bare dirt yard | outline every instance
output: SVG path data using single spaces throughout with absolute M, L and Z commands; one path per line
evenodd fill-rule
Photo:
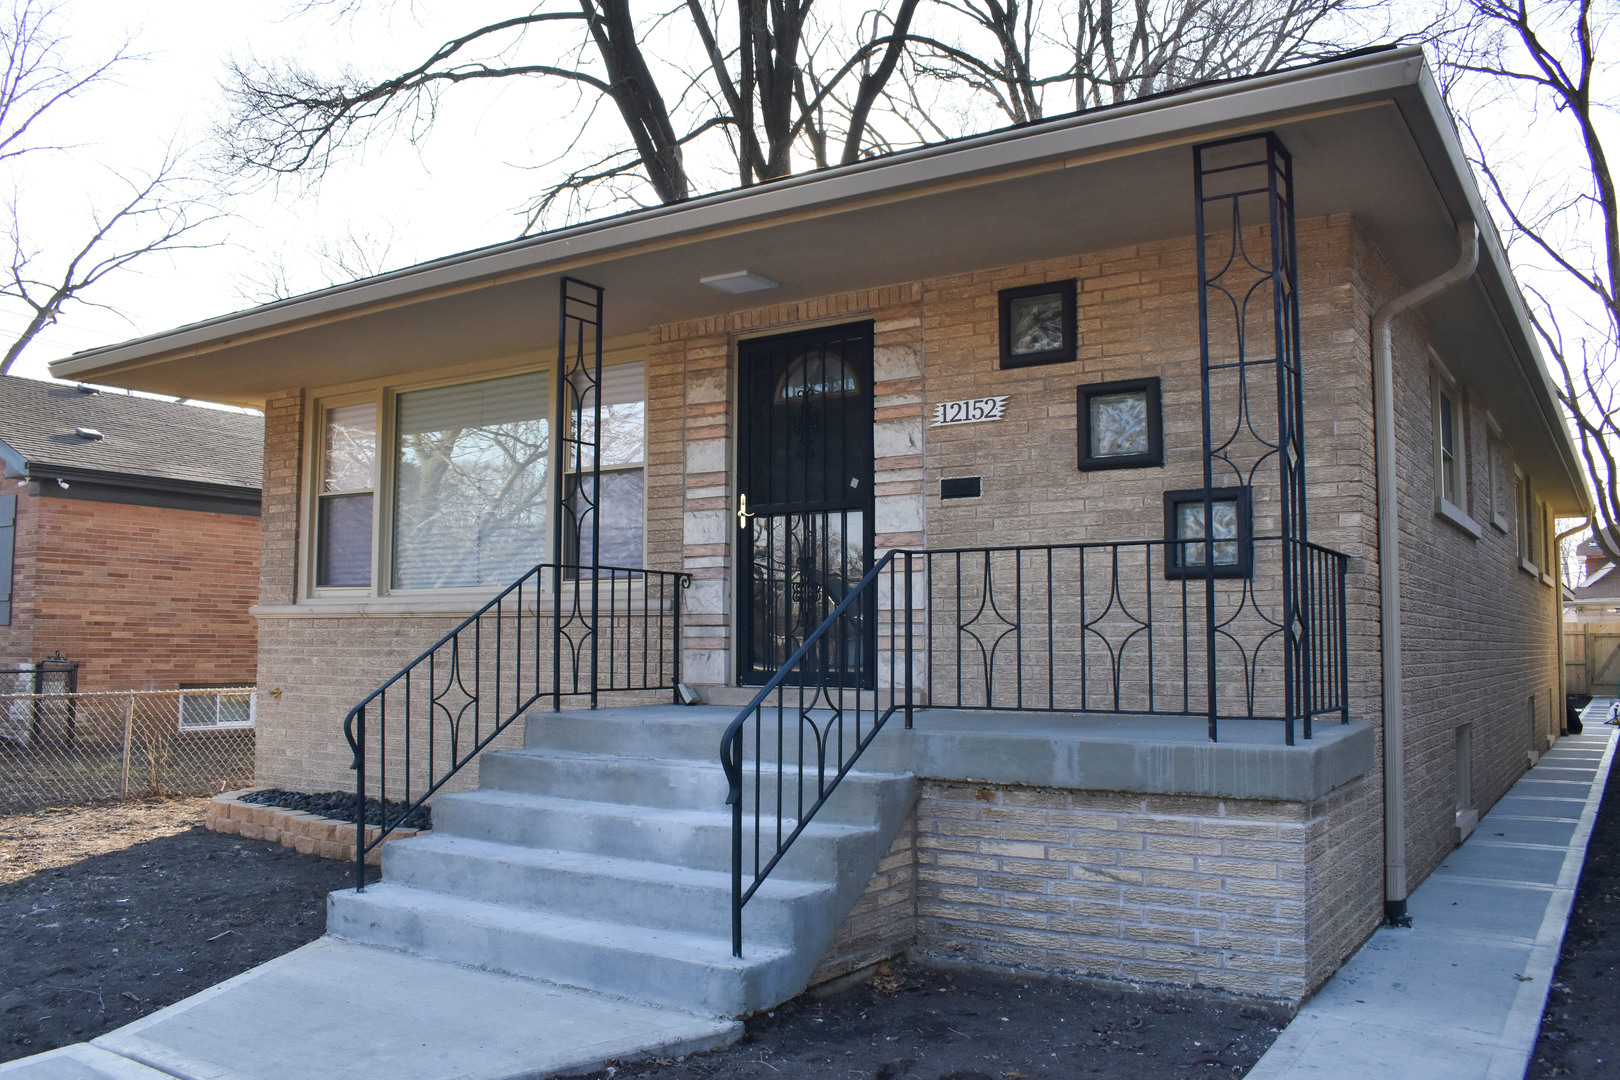
M 176 798 L 0 815 L 0 1062 L 95 1037 L 319 937 L 324 931 L 326 893 L 351 884 L 352 865 L 301 855 L 276 845 L 208 832 L 201 826 L 206 798 Z
M 95 1037 L 314 939 L 324 931 L 324 895 L 350 884 L 351 867 L 201 828 L 204 800 L 191 797 L 0 816 L 0 1062 Z M 683 1060 L 622 1065 L 596 1076 L 705 1080 L 848 1076 L 893 1080 L 1020 1080 L 1047 1077 L 1242 1077 L 1274 1039 L 1288 1015 L 1277 1007 L 1190 993 L 937 968 L 897 962 L 866 984 L 807 994 L 749 1022 L 744 1039 L 728 1049 Z

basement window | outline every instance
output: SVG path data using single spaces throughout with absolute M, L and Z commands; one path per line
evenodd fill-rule
M 250 728 L 255 726 L 256 712 L 253 692 L 238 685 L 219 686 L 215 685 L 182 684 L 180 688 L 178 715 L 178 731 L 188 732 Z

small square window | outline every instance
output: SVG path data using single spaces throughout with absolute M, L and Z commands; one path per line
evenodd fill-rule
M 1164 495 L 1166 552 L 1165 575 L 1168 579 L 1201 578 L 1206 574 L 1206 559 L 1212 559 L 1214 577 L 1249 577 L 1252 570 L 1252 515 L 1250 491 L 1248 487 L 1214 489 L 1210 501 L 1213 529 L 1205 528 L 1205 493 L 1202 488 L 1168 492 Z
M 1000 309 L 1000 359 L 1002 369 L 1071 361 L 1077 358 L 1076 279 L 1004 289 L 999 293 Z
M 1095 384 L 1078 388 L 1078 468 L 1084 471 L 1120 468 L 1159 466 L 1163 464 L 1163 445 L 1159 378 Z

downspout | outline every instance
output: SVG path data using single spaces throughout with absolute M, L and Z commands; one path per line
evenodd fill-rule
M 1472 221 L 1463 221 L 1457 227 L 1461 251 L 1457 263 L 1443 274 L 1386 302 L 1374 313 L 1371 323 L 1375 384 L 1375 433 L 1380 582 L 1383 694 L 1383 764 L 1385 815 L 1385 914 L 1388 925 L 1408 926 L 1405 819 L 1404 722 L 1402 695 L 1400 583 L 1392 353 L 1392 320 L 1471 276 L 1478 265 L 1478 226 Z

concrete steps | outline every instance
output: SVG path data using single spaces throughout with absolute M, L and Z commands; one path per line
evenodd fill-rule
M 477 791 L 440 796 L 434 805 L 434 831 L 384 846 L 382 884 L 331 894 L 327 931 L 333 937 L 711 1016 L 736 1017 L 770 1007 L 800 992 L 915 801 L 916 782 L 909 774 L 856 771 L 846 777 L 744 911 L 744 958 L 732 957 L 730 935 L 732 817 L 717 749 L 732 709 L 660 707 L 532 714 L 526 721 L 524 749 L 484 754 Z M 774 764 L 746 777 L 745 812 L 750 827 L 757 818 L 768 843 L 797 827 L 797 741 L 789 738 L 781 770 Z M 777 815 L 778 779 L 786 786 L 780 819 Z

